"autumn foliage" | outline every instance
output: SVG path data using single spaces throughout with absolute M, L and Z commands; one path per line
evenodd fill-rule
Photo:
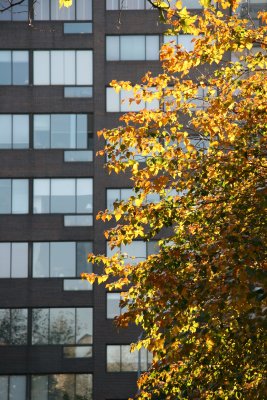
M 193 51 L 187 51 L 173 43 L 165 44 L 161 51 L 162 73 L 154 77 L 148 72 L 140 84 L 133 85 L 129 82 L 111 82 L 114 90 L 131 90 L 133 104 L 142 102 L 147 107 L 137 112 L 128 112 L 120 118 L 121 126 L 100 132 L 108 143 L 102 153 L 108 155 L 107 171 L 118 173 L 130 172 L 135 194 L 125 201 L 115 203 L 114 211 L 99 212 L 98 218 L 104 221 L 115 220 L 117 225 L 105 233 L 112 249 L 136 240 L 159 240 L 159 252 L 136 264 L 125 260 L 125 254 L 119 252 L 111 257 L 90 255 L 89 260 L 95 263 L 95 274 L 86 277 L 91 281 L 105 282 L 108 289 L 123 292 L 124 304 L 128 304 L 128 311 L 116 320 L 119 325 L 126 326 L 132 321 L 143 330 L 143 337 L 134 347 L 144 346 L 153 352 L 153 366 L 140 377 L 138 399 L 265 399 L 266 335 L 266 218 L 264 214 L 266 203 L 267 59 L 267 12 L 259 15 L 259 28 L 250 20 L 240 20 L 237 15 L 230 16 L 229 6 L 234 12 L 239 1 L 217 0 L 220 12 L 204 1 L 206 7 L 200 16 L 192 15 L 178 0 L 176 10 L 163 11 L 172 34 L 187 33 L 195 36 Z M 158 194 L 158 201 L 148 201 L 150 194 Z

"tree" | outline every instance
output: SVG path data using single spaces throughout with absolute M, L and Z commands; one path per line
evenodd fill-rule
M 187 33 L 195 36 L 193 50 L 187 51 L 173 42 L 165 44 L 161 49 L 162 73 L 154 77 L 148 72 L 140 84 L 113 81 L 111 85 L 117 91 L 129 92 L 130 102 L 141 111 L 125 113 L 120 119 L 121 125 L 114 129 L 105 129 L 98 133 L 108 141 L 101 155 L 108 155 L 108 173 L 130 173 L 135 194 L 126 201 L 115 202 L 113 211 L 106 210 L 97 216 L 104 221 L 116 220 L 117 225 L 104 233 L 111 248 L 116 249 L 137 239 L 145 241 L 159 239 L 159 252 L 136 264 L 126 260 L 127 256 L 119 251 L 110 257 L 90 254 L 89 261 L 104 266 L 98 274 L 82 275 L 91 282 L 104 282 L 109 290 L 122 291 L 123 305 L 127 305 L 128 311 L 116 319 L 118 326 L 125 326 L 133 322 L 142 328 L 143 336 L 132 348 L 137 349 L 143 346 L 153 353 L 153 363 L 149 371 L 140 377 L 138 399 L 264 399 L 266 381 L 264 377 L 266 332 L 266 221 L 264 215 L 266 204 L 267 58 L 267 12 L 260 12 L 258 28 L 251 20 L 241 20 L 229 10 L 236 10 L 239 1 L 217 0 L 220 11 L 209 5 L 209 1 L 201 0 L 205 8 L 200 16 L 193 15 L 178 1 L 175 10 L 169 10 L 164 14 L 172 34 Z M 148 201 L 151 194 L 158 194 L 158 202 Z M 236 61 L 229 61 L 231 51 Z

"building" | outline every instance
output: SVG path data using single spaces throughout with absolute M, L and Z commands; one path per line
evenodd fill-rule
M 94 219 L 97 212 L 112 203 L 112 199 L 124 197 L 130 189 L 130 182 L 119 176 L 108 176 L 103 168 L 105 160 L 94 155 L 104 145 L 95 134 L 100 128 L 116 126 L 120 113 L 128 110 L 127 101 L 122 104 L 123 92 L 119 97 L 107 86 L 112 79 L 138 80 L 146 71 L 159 72 L 158 52 L 164 27 L 158 23 L 158 13 L 152 10 L 145 0 L 73 0 L 73 7 L 58 10 L 58 0 L 25 0 L 22 4 L 0 13 L 0 400 L 46 400 L 50 399 L 109 400 L 125 399 L 136 393 L 136 380 L 138 372 L 147 368 L 150 356 L 145 352 L 129 354 L 129 346 L 141 333 L 134 327 L 118 333 L 112 319 L 118 311 L 119 294 L 106 292 L 103 286 L 92 289 L 88 283 L 79 280 L 80 273 L 91 268 L 86 262 L 86 254 L 91 251 L 103 254 L 106 250 L 102 223 Z M 144 243 L 136 242 L 134 252 L 145 258 L 150 250 Z M 199 0 L 186 0 L 187 6 L 199 12 Z M 186 46 L 191 46 L 187 35 L 180 35 L 178 40 Z

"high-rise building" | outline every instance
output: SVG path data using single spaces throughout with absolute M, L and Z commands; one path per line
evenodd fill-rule
M 141 334 L 136 327 L 118 331 L 113 322 L 113 317 L 119 313 L 120 293 L 106 293 L 104 286 L 92 288 L 89 283 L 79 280 L 80 273 L 93 268 L 85 262 L 87 254 L 92 251 L 103 254 L 106 250 L 103 223 L 94 219 L 97 212 L 111 206 L 114 199 L 123 199 L 130 192 L 130 182 L 124 177 L 107 174 L 103 168 L 106 159 L 94 156 L 104 143 L 95 134 L 100 128 L 117 126 L 120 113 L 129 110 L 126 93 L 117 94 L 108 86 L 111 79 L 138 81 L 147 70 L 156 73 L 160 71 L 159 50 L 163 37 L 164 26 L 159 23 L 158 14 L 146 0 L 73 0 L 73 7 L 59 9 L 57 0 L 27 0 L 9 9 L 10 0 L 1 0 L 0 5 L 8 9 L 0 14 L 0 400 L 111 400 L 126 399 L 135 393 L 137 375 L 148 366 L 150 356 L 144 351 L 129 353 L 130 344 Z M 147 244 L 136 241 L 128 251 L 144 259 L 152 250 Z M 199 0 L 184 0 L 187 6 L 200 13 Z M 190 35 L 180 35 L 177 40 L 189 49 L 191 45 Z M 131 111 L 143 106 L 133 105 Z

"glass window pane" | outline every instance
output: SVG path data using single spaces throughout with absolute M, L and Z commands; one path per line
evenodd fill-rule
M 116 61 L 120 60 L 120 37 L 118 36 L 107 36 L 106 39 L 106 60 L 109 61 Z
M 87 258 L 88 254 L 92 252 L 92 243 L 84 242 L 78 242 L 77 245 L 76 263 L 77 267 L 77 271 L 76 276 L 78 277 L 83 272 L 92 272 L 92 264 L 87 262 Z
M 106 0 L 106 10 L 117 10 L 118 8 L 118 1 L 120 0 Z
M 49 400 L 63 400 L 67 399 L 72 400 L 77 400 L 79 399 L 75 399 L 74 395 L 75 389 L 75 375 L 71 374 L 55 374 L 53 375 L 49 375 Z
M 50 211 L 50 180 L 48 179 L 34 179 L 33 186 L 34 201 L 33 202 L 33 213 L 49 213 Z
M 50 308 L 50 331 L 49 344 L 75 344 L 75 308 Z
M 35 345 L 48 344 L 48 335 L 49 329 L 48 331 L 49 319 L 49 310 L 47 309 L 33 309 L 32 312 L 32 344 Z
M 121 370 L 120 359 L 120 346 L 118 345 L 108 345 L 107 348 L 107 372 L 118 372 Z
M 12 146 L 12 116 L 10 115 L 0 115 L 0 148 L 4 149 L 7 148 L 11 148 Z M 1 80 L 1 76 L 0 78 Z
M 33 70 L 33 81 L 34 85 L 50 85 L 50 52 L 48 51 L 34 51 L 33 56 L 33 63 L 34 61 Z
M 93 191 L 93 183 L 92 179 L 89 179 L 83 178 L 81 179 L 77 179 L 77 213 L 91 213 L 93 209 L 93 203 L 92 205 L 93 195 L 92 197 Z
M 11 213 L 11 179 L 0 179 L 0 214 L 7 214 Z
M 110 87 L 109 87 L 107 88 L 106 89 L 106 111 L 109 112 L 119 112 L 120 110 L 121 105 L 120 102 L 120 97 L 119 93 L 116 93 L 114 89 Z
M 11 334 L 10 335 L 11 330 L 10 309 L 0 309 L 0 345 L 7 345 L 11 344 L 11 338 L 10 340 Z
M 130 104 L 129 99 L 134 98 L 133 92 L 131 91 L 122 90 L 121 93 L 121 101 L 122 99 L 121 106 L 121 110 L 122 112 L 131 111 L 139 111 L 145 108 L 145 103 L 143 100 L 138 104 L 134 101 L 131 103 Z
M 130 244 L 124 245 L 121 246 L 121 252 L 123 253 L 127 253 L 128 255 L 128 259 L 127 257 L 126 262 L 128 262 L 132 264 L 135 264 L 146 259 L 146 243 L 144 242 L 138 241 L 134 241 Z M 132 257 L 136 257 L 134 259 L 130 258 Z
M 93 339 L 92 334 L 93 336 L 92 323 L 93 323 L 92 318 L 92 308 L 77 308 L 76 311 L 76 344 L 91 344 L 93 343 Z
M 10 376 L 10 399 L 15 400 L 26 400 L 26 376 Z
M 79 20 L 92 20 L 92 0 L 76 0 L 76 19 Z
M 72 151 L 65 151 L 64 154 L 64 161 L 67 162 L 92 162 L 93 160 L 93 152 L 91 151 L 81 151 L 76 150 Z
M 131 353 L 130 350 L 130 345 L 122 345 L 121 348 L 121 361 L 122 359 L 121 367 L 121 371 L 137 371 L 138 369 L 138 352 L 136 351 Z
M 82 86 L 78 87 L 64 87 L 64 97 L 67 98 L 75 98 L 79 97 L 86 98 L 90 98 L 93 96 L 93 92 L 92 87 L 85 86 Z
M 0 243 L 0 258 L 1 262 L 0 269 L 0 278 L 9 278 L 11 274 L 10 268 L 11 262 L 11 244 L 9 243 Z
M 68 216 L 64 216 L 64 226 L 68 227 L 77 226 L 93 226 L 93 219 L 92 215 L 88 216 L 89 215 L 66 215 Z
M 51 213 L 68 213 L 75 212 L 75 179 L 51 179 Z
M 28 243 L 12 243 L 12 254 L 11 273 L 11 277 L 14 278 L 26 278 L 28 275 Z
M 28 313 L 27 309 L 11 309 L 11 336 L 12 344 L 17 345 L 23 345 L 27 344 L 27 321 Z
M 29 115 L 14 115 L 13 118 L 13 148 L 29 148 Z
M 50 116 L 48 115 L 34 115 L 33 125 L 33 130 L 34 130 L 33 134 L 34 148 L 50 148 Z
M 29 205 L 29 200 L 28 179 L 13 179 L 12 184 L 12 213 L 15 214 L 23 214 L 28 213 Z
M 11 19 L 11 9 L 7 9 L 5 12 L 1 12 L 0 15 L 0 21 L 3 20 L 8 21 L 6 20 L 10 21 Z M 11 0 L 1 0 L 1 8 L 3 9 L 9 6 L 9 1 Z
M 146 60 L 158 60 L 159 58 L 159 36 L 157 35 L 153 35 L 155 36 L 146 36 Z
M 28 51 L 13 51 L 13 84 L 16 85 L 27 85 L 29 82 L 29 56 Z
M 199 0 L 183 0 L 183 7 L 185 7 L 189 9 L 201 9 L 202 7 L 200 3 L 199 4 Z M 256 0 L 258 1 L 260 0 Z
M 51 148 L 76 148 L 76 115 L 72 114 L 65 115 L 63 114 L 56 114 L 51 116 Z
M 74 242 L 50 242 L 50 277 L 69 277 L 76 276 L 75 272 L 76 252 L 76 247 Z
M 66 291 L 85 291 L 92 290 L 92 283 L 91 285 L 88 281 L 80 279 L 64 279 L 63 286 L 63 290 Z
M 11 51 L 0 51 L 0 72 L 1 70 L 0 79 L 0 85 L 11 85 Z
M 76 84 L 75 79 L 75 68 L 77 68 L 76 64 L 75 63 L 75 51 L 64 51 L 64 55 L 63 53 L 64 59 L 64 84 L 69 85 L 74 85 Z
M 31 379 L 31 399 L 34 400 L 36 399 L 41 400 L 48 400 L 48 377 L 44 375 L 45 376 L 32 376 Z M 46 0 L 45 0 L 46 2 L 48 1 Z
M 121 199 L 121 193 L 120 189 L 107 189 L 107 207 L 109 210 L 113 210 L 114 208 L 113 203 L 116 201 L 120 201 Z
M 93 354 L 92 350 L 92 346 L 68 346 L 63 348 L 63 354 L 65 358 L 91 358 Z M 87 396 L 86 398 L 82 398 L 82 400 L 87 400 L 88 398 Z M 77 387 L 77 381 L 76 383 L 76 389 Z
M 74 3 L 72 6 L 68 7 L 62 7 L 60 8 L 58 4 L 58 1 L 55 0 L 51 0 L 51 20 L 74 20 L 75 18 L 75 8 Z
M 51 84 L 54 85 L 63 85 L 64 83 L 64 51 L 51 51 Z
M 120 42 L 121 50 L 120 59 L 123 60 L 145 60 L 145 37 L 144 35 L 142 36 L 120 36 Z
M 120 293 L 107 293 L 107 317 L 108 319 L 112 319 L 115 317 L 120 315 L 121 311 L 121 309 L 119 305 L 120 303 Z
M 121 5 L 121 9 L 133 10 L 138 9 L 144 9 L 144 0 L 119 0 Z
M 0 376 L 0 398 L 4 400 L 8 400 L 8 376 Z
M 76 398 L 82 400 L 92 400 L 92 388 L 93 384 L 92 379 L 92 375 L 90 374 L 77 374 L 76 377 Z
M 49 243 L 41 242 L 36 242 L 34 243 L 33 244 L 33 270 L 32 274 L 34 278 L 37 277 L 48 277 L 50 276 L 49 265 Z
M 82 115 L 77 115 L 77 128 L 76 136 L 77 134 L 76 143 L 76 148 L 86 148 L 88 147 L 87 142 L 87 115 L 86 115 L 80 114 Z
M 50 19 L 49 14 L 49 8 L 50 2 L 47 0 L 38 0 L 34 5 L 34 19 L 37 20 L 48 20 Z
M 84 23 L 79 22 L 75 22 L 73 23 L 64 23 L 64 34 L 88 34 L 92 33 L 93 29 L 92 23 L 90 22 L 82 22 Z
M 189 52 L 189 51 L 193 51 L 194 47 L 194 42 L 192 42 L 192 40 L 194 37 L 194 35 L 187 35 L 181 34 L 179 35 L 178 36 L 178 43 L 182 45 L 185 50 Z
M 84 50 L 80 51 L 76 51 L 76 84 L 79 85 L 92 85 L 93 83 L 93 55 L 92 51 L 87 51 L 89 50 L 83 51 Z

